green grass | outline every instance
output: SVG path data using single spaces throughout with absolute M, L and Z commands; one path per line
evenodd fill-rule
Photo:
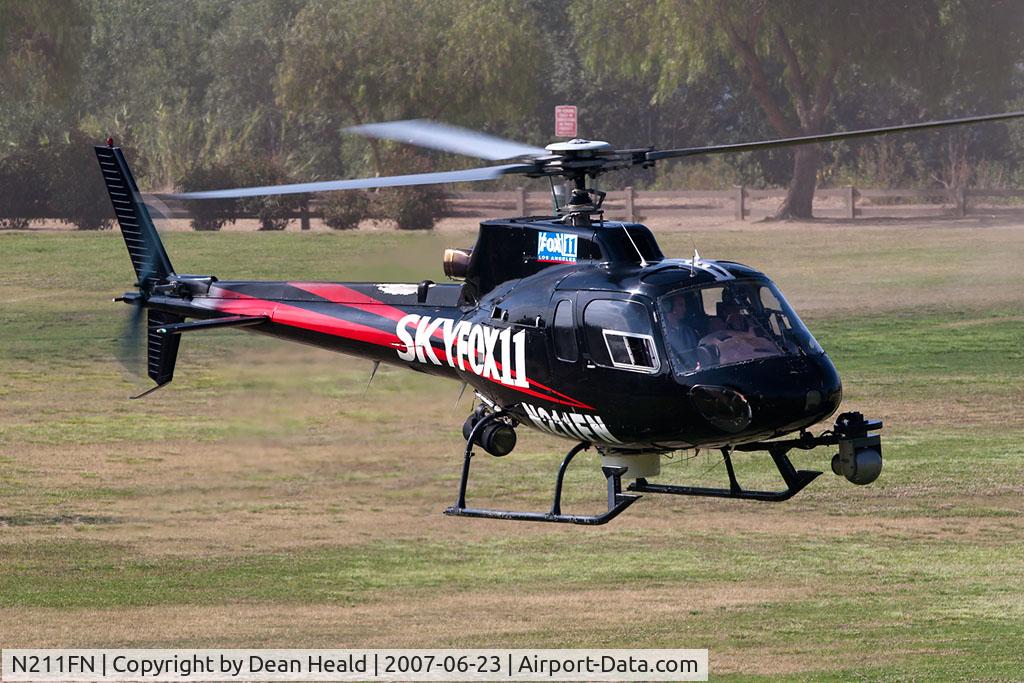
M 373 602 L 385 596 L 443 589 L 447 592 L 544 589 L 554 581 L 564 590 L 595 588 L 609 590 L 641 583 L 651 588 L 713 579 L 724 582 L 772 581 L 791 586 L 796 575 L 804 574 L 858 589 L 854 595 L 838 591 L 831 600 L 844 605 L 843 612 L 867 614 L 875 610 L 869 603 L 855 607 L 860 592 L 880 598 L 887 593 L 905 603 L 919 603 L 918 588 L 927 586 L 933 595 L 959 599 L 919 606 L 932 615 L 997 615 L 993 604 L 1013 596 L 1024 575 L 1024 539 L 965 539 L 948 541 L 938 548 L 908 546 L 897 539 L 857 533 L 840 545 L 811 532 L 789 538 L 789 552 L 779 553 L 773 533 L 702 534 L 694 538 L 700 543 L 679 548 L 672 533 L 634 532 L 595 533 L 601 542 L 598 546 L 565 544 L 565 534 L 540 534 L 529 538 L 480 543 L 392 542 L 385 539 L 343 548 L 321 548 L 286 554 L 256 554 L 241 558 L 202 558 L 130 559 L 130 547 L 78 540 L 6 546 L 12 557 L 0 575 L 0 607 L 113 608 L 146 605 L 189 604 L 223 604 L 266 601 L 331 602 Z M 1024 605 L 1016 604 L 1004 615 L 1009 619 L 1024 619 Z M 636 553 L 639 545 L 649 546 L 656 552 Z
M 676 647 L 682 642 L 736 650 L 823 651 L 829 659 L 863 659 L 868 677 L 925 676 L 949 677 L 961 666 L 977 675 L 1011 678 L 1017 665 L 1019 625 L 1024 616 L 1017 589 L 1024 577 L 1023 541 L 980 543 L 967 539 L 935 545 L 913 545 L 868 534 L 855 535 L 840 545 L 810 533 L 790 540 L 783 551 L 771 534 L 704 535 L 689 547 L 674 547 L 674 537 L 647 533 L 602 534 L 599 544 L 566 544 L 564 535 L 540 535 L 529 539 L 481 544 L 395 543 L 384 540 L 356 547 L 319 549 L 285 555 L 254 555 L 239 559 L 176 560 L 148 561 L 131 559 L 131 548 L 77 541 L 6 548 L 15 558 L 0 576 L 0 607 L 97 608 L 112 610 L 138 606 L 278 603 L 329 605 L 412 599 L 439 591 L 451 595 L 466 591 L 527 592 L 557 584 L 562 592 L 599 589 L 613 595 L 624 586 L 670 587 L 682 582 L 771 584 L 792 590 L 787 597 L 744 607 L 703 609 L 681 603 L 677 613 L 646 620 L 640 604 L 637 615 L 623 614 L 624 624 L 569 636 L 563 631 L 520 636 L 507 646 L 561 647 L 602 645 L 608 647 Z M 492 647 L 493 636 L 468 634 L 431 645 Z M 906 653 L 882 667 L 870 664 L 891 647 Z M 723 636 L 721 620 L 729 622 Z
M 77 619 L 100 613 L 113 620 L 141 608 L 193 607 L 195 620 L 216 607 L 267 606 L 334 610 L 338 620 L 288 632 L 257 622 L 245 636 L 212 620 L 199 645 L 342 646 L 349 610 L 405 605 L 408 612 L 363 637 L 383 645 L 454 600 L 464 607 L 499 595 L 533 605 L 596 594 L 593 610 L 545 620 L 530 611 L 474 615 L 476 631 L 439 626 L 422 632 L 418 647 L 710 647 L 714 677 L 747 680 L 772 670 L 791 680 L 1010 680 L 1020 677 L 1020 625 L 1024 620 L 1024 429 L 1019 418 L 1024 372 L 1024 275 L 1004 269 L 987 279 L 993 259 L 1019 257 L 1024 237 L 958 229 L 892 235 L 902 246 L 860 238 L 859 228 L 825 227 L 790 246 L 769 230 L 699 232 L 700 252 L 752 262 L 775 274 L 843 375 L 847 407 L 884 416 L 885 470 L 874 485 L 859 489 L 830 474 L 828 448 L 793 455 L 798 466 L 827 472 L 791 502 L 780 505 L 648 497 L 611 525 L 598 529 L 505 526 L 440 517 L 458 482 L 459 425 L 470 402 L 453 409 L 458 386 L 413 373 L 383 371 L 365 397 L 366 365 L 253 335 L 219 331 L 186 340 L 174 385 L 142 402 L 124 400 L 142 381 L 127 380 L 112 357 L 126 308 L 108 300 L 131 286 L 131 274 L 118 233 L 0 233 L 0 637 L 8 644 L 63 646 Z M 396 280 L 438 279 L 441 246 L 471 244 L 471 237 L 384 233 L 168 234 L 168 251 L 180 270 L 230 277 Z M 562 443 L 525 432 L 513 457 L 475 460 L 471 500 L 544 508 Z M 586 453 L 567 478 L 566 504 L 576 510 L 600 507 L 601 477 Z M 183 643 L 170 629 L 162 638 L 116 629 L 75 635 L 79 644 L 157 646 Z M 665 481 L 721 483 L 725 474 L 709 456 L 666 464 Z M 779 483 L 766 458 L 737 455 L 740 480 L 764 487 Z M 669 234 L 662 240 L 669 253 L 689 253 L 689 235 Z M 974 251 L 956 254 L 962 238 L 971 239 Z

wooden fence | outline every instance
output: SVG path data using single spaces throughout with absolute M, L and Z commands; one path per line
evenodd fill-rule
M 861 217 L 893 217 L 964 216 L 983 207 L 986 213 L 1024 210 L 1024 190 L 964 189 L 863 189 L 847 186 L 815 191 L 814 214 L 819 217 L 854 219 Z M 771 215 L 785 196 L 786 189 L 754 189 L 738 186 L 728 190 L 639 191 L 631 187 L 608 192 L 603 207 L 608 218 L 630 221 L 685 212 L 687 216 L 729 216 L 739 221 Z M 511 191 L 470 191 L 449 193 L 450 215 L 468 217 L 489 217 L 501 215 L 550 215 L 553 210 L 550 192 L 530 192 L 519 188 Z M 189 218 L 188 208 L 181 202 L 167 199 L 160 195 L 147 195 L 147 202 L 152 202 L 161 214 L 170 218 Z M 321 217 L 315 199 L 307 208 L 291 217 L 301 221 L 303 229 L 308 229 L 311 218 Z
M 1016 199 L 1024 209 L 1024 190 L 963 189 L 951 192 L 943 189 L 863 189 L 848 186 L 840 188 L 816 190 L 814 212 L 816 216 L 843 218 L 919 215 L 967 215 L 972 200 L 985 198 Z M 688 215 L 709 215 L 730 216 L 736 220 L 758 218 L 772 214 L 785 196 L 786 189 L 761 190 L 738 186 L 728 190 L 639 191 L 629 186 L 623 190 L 608 192 L 603 207 L 610 217 L 631 221 L 655 214 L 686 211 Z M 528 215 L 539 211 L 549 213 L 552 209 L 550 192 L 528 192 L 520 188 L 514 191 L 500 192 L 463 192 L 449 194 L 455 211 L 468 213 L 499 209 L 513 210 L 518 215 Z

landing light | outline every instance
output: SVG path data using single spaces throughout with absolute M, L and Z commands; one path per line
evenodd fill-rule
M 750 424 L 752 416 L 751 408 L 746 398 L 738 392 L 725 387 L 715 386 L 697 385 L 692 388 L 690 393 L 696 407 L 703 417 L 714 426 L 728 433 L 736 433 L 742 431 Z

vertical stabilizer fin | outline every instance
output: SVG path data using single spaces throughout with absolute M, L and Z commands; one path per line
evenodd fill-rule
M 120 148 L 111 146 L 96 146 L 95 150 L 102 174 L 126 245 L 140 286 L 145 289 L 154 282 L 159 282 L 174 272 L 168 257 L 147 208 L 143 202 L 138 188 Z

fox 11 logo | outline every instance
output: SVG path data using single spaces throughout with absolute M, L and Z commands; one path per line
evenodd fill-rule
M 578 254 L 578 236 L 571 234 L 541 231 L 538 235 L 537 260 L 543 262 L 576 263 Z

